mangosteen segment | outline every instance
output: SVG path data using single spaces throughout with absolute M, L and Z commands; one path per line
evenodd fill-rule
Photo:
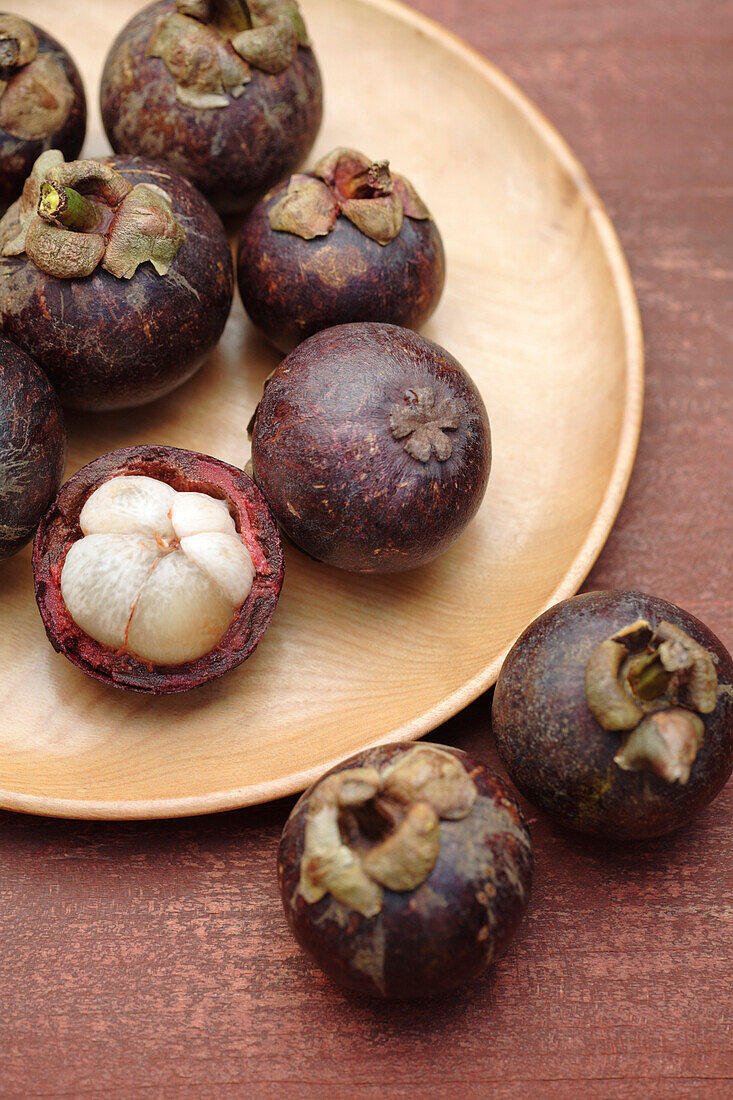
M 164 482 L 146 476 L 122 476 L 110 479 L 92 493 L 82 509 L 79 520 L 82 537 L 69 547 L 60 576 L 61 593 L 71 617 L 84 632 L 104 645 L 127 651 L 156 665 L 175 665 L 201 658 L 219 642 L 250 593 L 256 570 L 224 501 L 201 493 L 178 493 Z
M 24 252 L 39 270 L 61 279 L 87 278 L 99 264 L 116 277 L 130 279 L 142 263 L 150 262 L 160 277 L 166 275 L 185 238 L 185 232 L 175 219 L 170 196 L 161 188 L 153 184 L 138 183 L 134 186 L 110 165 L 94 161 L 79 161 L 66 164 L 60 151 L 53 150 L 43 154 L 36 162 L 21 196 L 0 221 L 0 240 L 3 256 L 18 256 Z
M 176 11 L 159 19 L 148 42 L 146 56 L 161 59 L 176 82 L 176 98 L 183 104 L 200 110 L 225 109 L 231 101 L 243 95 L 251 77 L 250 66 L 272 75 L 285 71 L 295 59 L 299 45 L 310 45 L 303 20 L 295 0 L 213 0 L 177 0 Z
M 717 675 L 712 655 L 679 627 L 663 620 L 654 630 L 646 620 L 638 620 L 597 645 L 591 654 L 585 672 L 585 694 L 590 711 L 604 729 L 630 733 L 614 758 L 618 766 L 628 770 L 650 770 L 670 782 L 686 783 L 703 737 L 704 727 L 698 714 L 709 714 L 715 709 L 717 694 Z

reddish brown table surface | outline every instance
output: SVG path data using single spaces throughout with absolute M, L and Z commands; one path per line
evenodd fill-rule
M 695 823 L 669 838 L 622 849 L 562 832 L 529 806 L 536 848 L 535 888 L 529 914 L 513 946 L 487 978 L 439 1002 L 385 1006 L 339 992 L 299 953 L 281 914 L 274 870 L 277 841 L 291 801 L 209 818 L 126 824 L 64 822 L 0 813 L 0 1097 L 346 1097 L 644 1097 L 733 1097 L 733 783 Z M 729 0 L 414 0 L 414 5 L 467 39 L 513 77 L 558 126 L 588 169 L 615 221 L 635 278 L 646 336 L 648 387 L 641 446 L 625 505 L 586 587 L 638 587 L 674 600 L 707 621 L 729 647 L 733 647 L 733 140 L 733 3 Z M 489 693 L 434 736 L 493 759 Z

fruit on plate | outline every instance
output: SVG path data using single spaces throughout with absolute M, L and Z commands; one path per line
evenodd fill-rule
M 257 646 L 275 610 L 282 581 L 282 555 L 278 532 L 262 496 L 247 474 L 212 457 L 165 446 L 141 446 L 109 452 L 83 468 L 64 485 L 38 528 L 33 559 L 37 602 L 52 646 L 85 672 L 106 684 L 154 694 L 185 691 L 218 677 L 246 660 Z
M 396 326 L 366 322 L 337 326 L 312 336 L 287 356 L 270 377 L 254 419 L 252 434 L 252 465 L 254 476 L 282 529 L 304 552 L 328 564 L 358 572 L 397 572 L 424 564 L 449 548 L 477 511 L 487 486 L 491 457 L 488 417 L 481 396 L 466 372 L 447 351 L 411 331 Z
M 54 497 L 63 478 L 66 450 L 66 437 L 60 404 L 45 375 L 29 357 L 8 340 L 0 336 L 0 560 L 12 555 L 30 540 L 41 517 Z
M 408 179 L 391 172 L 387 161 L 374 162 L 354 149 L 338 148 L 318 162 L 311 173 L 295 175 L 272 190 L 253 210 L 240 231 L 238 250 L 238 285 L 245 309 L 256 326 L 281 350 L 287 351 L 318 330 L 353 321 L 386 322 L 417 329 L 430 317 L 439 302 L 445 279 L 445 258 L 441 237 L 434 219 Z
M 3 291 L 0 301 L 0 327 L 44 369 L 64 405 L 91 410 L 119 409 L 149 402 L 171 391 L 195 373 L 218 341 L 230 310 L 233 292 L 233 272 L 228 244 L 219 218 L 209 204 L 186 180 L 170 170 L 136 158 L 118 157 L 67 162 L 54 150 L 44 153 L 36 163 L 21 196 L 0 221 L 0 269 Z
M 101 99 L 103 122 L 113 148 L 118 153 L 139 154 L 170 166 L 193 182 L 222 214 L 244 214 L 273 185 L 294 170 L 309 153 L 320 126 L 323 108 L 320 71 L 296 0 L 162 0 L 141 10 L 118 35 L 108 55 L 102 76 Z
M 80 75 L 68 52 L 46 32 L 17 15 L 0 12 L 0 216 L 17 199 L 36 159 L 46 150 L 57 147 L 69 160 L 78 156 L 84 141 L 86 126 L 86 100 Z
M 347 759 L 309 788 L 294 808 L 283 831 L 278 856 L 278 876 L 286 919 L 299 944 L 331 978 L 352 990 L 392 999 L 417 998 L 443 993 L 481 974 L 506 947 L 527 908 L 534 855 L 529 832 L 504 780 L 457 749 L 425 743 L 398 743 L 372 749 Z
M 569 827 L 614 838 L 654 837 L 674 830 L 699 813 L 723 787 L 733 770 L 733 660 L 717 637 L 695 617 L 661 598 L 632 591 L 605 591 L 582 594 L 552 607 L 526 629 L 508 655 L 497 682 L 493 704 L 493 725 L 497 748 L 511 778 L 526 797 Z

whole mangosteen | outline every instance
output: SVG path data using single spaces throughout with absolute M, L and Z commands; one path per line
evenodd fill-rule
M 393 572 L 414 568 L 435 558 L 452 544 L 478 509 L 487 486 L 491 457 L 488 417 L 481 396 L 466 372 L 447 351 L 409 330 L 386 324 L 358 323 L 327 329 L 309 338 L 286 357 L 270 378 L 254 419 L 252 442 L 252 472 L 281 527 L 300 548 L 318 560 L 355 572 Z
M 240 470 L 208 456 L 164 446 L 143 446 L 110 452 L 83 468 L 65 484 L 37 530 L 33 558 L 36 598 L 51 645 L 84 672 L 106 684 L 152 694 L 179 692 L 194 688 L 234 668 L 251 655 L 274 614 L 282 582 L 283 571 L 280 538 L 264 500 L 250 478 Z
M 119 34 L 108 55 L 102 76 L 101 107 L 106 132 L 115 152 L 143 155 L 168 165 L 191 180 L 222 214 L 244 214 L 273 185 L 294 170 L 309 153 L 320 126 L 323 108 L 320 72 L 297 3 L 293 0 L 161 0 L 141 10 Z
M 117 409 L 143 404 L 164 395 L 188 379 L 197 370 L 220 337 L 231 306 L 234 285 L 231 256 L 221 222 L 209 204 L 186 180 L 165 168 L 136 158 L 116 157 L 65 163 L 59 151 L 48 151 L 38 159 L 20 197 L 0 222 L 0 269 L 3 291 L 0 301 L 0 327 L 44 368 L 64 405 L 91 410 Z
M 84 142 L 86 126 L 86 102 L 81 78 L 69 54 L 58 42 L 44 31 L 16 15 L 0 12 L 0 215 L 20 194 L 24 183 L 38 157 L 46 150 L 57 147 L 69 160 L 77 157 Z
M 238 284 L 244 307 L 254 323 L 272 343 L 285 352 L 321 329 L 355 321 L 386 322 L 417 329 L 427 320 L 438 304 L 445 280 L 445 259 L 441 237 L 429 211 L 407 179 L 390 172 L 388 161 L 374 162 L 353 149 L 337 149 L 319 162 L 310 174 L 295 175 L 275 188 L 255 207 L 241 230 L 238 249 Z
M 505 660 L 496 686 L 493 707 L 493 726 L 498 750 L 512 780 L 529 799 L 569 827 L 614 838 L 656 837 L 678 828 L 704 808 L 724 786 L 733 768 L 733 664 L 729 653 L 710 630 L 690 614 L 660 598 L 631 591 L 601 591 L 576 596 L 549 609 L 525 630 Z
M 331 978 L 350 989 L 391 999 L 417 998 L 444 993 L 481 974 L 506 947 L 527 908 L 534 855 L 529 832 L 504 781 L 459 750 L 438 745 L 406 743 L 383 746 L 354 756 L 329 772 L 303 795 L 285 824 L 278 855 L 279 884 L 288 925 L 301 946 Z
M 0 336 L 0 561 L 12 555 L 30 540 L 41 517 L 54 497 L 63 478 L 66 450 L 66 438 L 60 404 L 45 375 L 29 357 L 9 341 Z

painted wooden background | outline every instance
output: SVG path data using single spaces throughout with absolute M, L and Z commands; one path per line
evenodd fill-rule
M 668 839 L 622 849 L 565 834 L 530 809 L 538 860 L 531 912 L 514 944 L 489 978 L 437 1003 L 385 1006 L 340 993 L 309 965 L 292 942 L 279 909 L 274 870 L 276 843 L 291 802 L 208 818 L 120 825 L 52 821 L 0 813 L 0 1097 L 24 1097 L 345 1097 L 640 1098 L 733 1097 L 733 784 L 695 823 Z M 637 586 L 676 601 L 706 620 L 729 647 L 733 646 L 733 80 L 733 4 L 728 0 L 413 0 L 415 6 L 469 40 L 513 77 L 559 127 L 588 169 L 615 221 L 635 278 L 647 340 L 648 394 L 639 458 L 619 520 L 586 587 Z M 487 696 L 434 735 L 493 759 Z

